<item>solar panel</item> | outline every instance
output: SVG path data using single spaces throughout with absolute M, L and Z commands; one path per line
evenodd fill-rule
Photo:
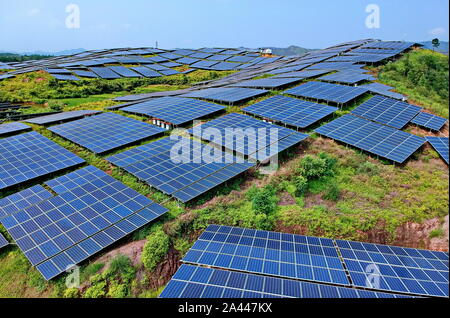
M 242 155 L 247 156 L 255 160 L 264 161 L 270 158 L 292 146 L 299 143 L 309 136 L 290 129 L 261 121 L 249 116 L 236 113 L 232 113 L 195 127 L 189 130 L 191 134 L 198 138 L 212 142 Z M 220 137 L 212 132 L 220 131 Z
M 28 126 L 24 124 L 16 122 L 14 122 L 12 123 L 1 124 L 0 127 L 0 136 L 3 135 L 14 133 L 22 132 L 24 131 L 31 130 L 31 127 Z
M 159 64 L 152 64 L 150 65 L 145 65 L 145 67 L 153 70 L 159 71 L 163 71 L 168 70 L 168 68 Z
M 219 111 L 225 110 L 225 107 L 220 105 L 198 100 L 175 97 L 164 97 L 160 98 L 155 98 L 121 109 L 126 112 L 141 114 L 165 121 L 175 125 L 180 125 Z
M 104 113 L 99 115 L 89 117 L 63 124 L 55 126 L 49 128 L 49 130 L 75 143 L 96 153 L 103 153 L 128 144 L 163 133 L 165 129 L 113 113 Z
M 422 146 L 425 140 L 422 138 L 396 129 L 373 122 L 348 114 L 347 114 L 315 130 L 317 133 L 353 146 L 374 154 L 391 160 L 398 163 L 402 163 L 406 160 L 417 150 Z
M 199 61 L 200 61 L 199 59 L 195 58 L 187 57 L 183 57 L 185 58 L 182 58 L 176 61 L 179 63 L 187 65 L 190 65 Z
M 130 78 L 134 78 L 141 77 L 140 74 L 139 74 L 135 72 L 131 69 L 123 66 L 110 66 L 108 67 L 116 73 L 123 77 Z
M 73 75 L 59 74 L 51 74 L 55 79 L 60 80 L 67 80 L 78 81 L 81 80 L 77 77 Z
M 331 239 L 304 236 L 289 234 L 239 228 L 235 227 L 210 225 L 200 236 L 183 259 L 184 263 L 196 264 L 260 274 L 318 282 L 332 283 L 337 285 L 350 286 L 345 270 Z
M 336 240 L 337 246 L 352 280 L 353 285 L 361 287 L 368 287 L 368 280 L 374 273 L 379 275 L 377 283 L 373 282 L 371 286 L 373 289 L 429 296 L 437 296 L 448 297 L 449 293 L 448 269 L 448 253 L 375 244 Z
M 227 61 L 232 62 L 247 63 L 255 59 L 254 57 L 246 56 L 234 56 L 228 59 L 227 60 Z
M 324 76 L 319 78 L 319 80 L 326 81 L 343 83 L 350 84 L 356 84 L 363 81 L 368 81 L 376 79 L 372 76 L 372 75 L 349 71 L 341 71 L 336 73 Z
M 440 131 L 444 125 L 445 125 L 448 120 L 445 118 L 440 117 L 429 113 L 424 112 L 420 112 L 418 115 L 411 120 L 411 123 L 415 124 L 419 126 L 423 127 L 436 131 Z
M 242 109 L 243 111 L 257 116 L 286 124 L 292 126 L 300 128 L 305 128 L 326 117 L 338 110 L 336 107 L 329 106 L 301 100 L 293 98 L 278 95 Z
M 237 63 L 227 62 L 220 62 L 218 63 L 213 65 L 208 68 L 212 70 L 222 71 L 233 70 L 238 68 L 241 64 Z
M 90 67 L 91 70 L 97 75 L 101 78 L 106 79 L 117 79 L 122 77 L 116 73 L 109 68 L 105 67 Z
M 10 244 L 9 243 L 9 242 L 5 239 L 1 233 L 0 234 L 0 249 L 5 247 Z
M 399 295 L 371 291 L 359 290 L 351 288 L 334 286 L 308 282 L 304 282 L 286 279 L 242 273 L 182 264 L 160 295 L 159 298 L 391 298 L 404 297 Z
M 301 79 L 311 78 L 322 75 L 330 72 L 328 71 L 330 70 L 304 70 L 306 71 L 290 72 L 281 74 L 274 77 L 275 78 L 303 78 Z
M 162 75 L 157 72 L 146 67 L 141 66 L 139 67 L 131 67 L 131 69 L 139 73 L 145 77 L 150 78 L 157 77 L 161 77 Z
M 116 180 L 102 171 L 92 166 L 89 166 L 53 180 L 46 182 L 58 195 L 31 206 L 3 219 L 3 225 L 29 260 L 47 280 L 51 279 L 91 256 L 137 229 L 167 212 L 167 209 L 159 205 Z
M 124 169 L 146 183 L 169 195 L 173 196 L 183 202 L 189 201 L 221 184 L 254 166 L 254 164 L 243 161 L 239 162 L 236 158 L 219 150 L 189 139 L 181 137 L 174 139 L 167 137 L 157 141 L 105 158 L 115 165 Z M 179 154 L 172 152 L 179 145 L 183 145 L 184 155 L 184 160 L 173 156 Z M 214 160 L 208 159 L 204 154 L 215 154 Z
M 90 71 L 82 70 L 72 70 L 74 71 L 72 72 L 81 77 L 92 78 L 98 78 L 98 76 L 94 73 Z
M 61 113 L 44 116 L 38 117 L 33 118 L 24 120 L 25 122 L 42 125 L 55 123 L 67 120 L 75 119 L 97 114 L 102 112 L 101 111 L 91 110 L 80 110 L 76 111 L 64 112 Z
M 0 189 L 2 189 L 25 182 L 32 179 L 83 163 L 84 160 L 36 132 L 27 133 L 2 139 L 0 139 Z
M 358 87 L 352 87 L 343 85 L 339 85 L 312 81 L 293 88 L 286 91 L 284 93 L 300 97 L 303 97 L 333 102 L 340 104 L 344 104 L 353 100 L 361 96 L 367 92 L 367 89 L 362 88 Z
M 374 93 L 375 93 L 392 98 L 400 100 L 404 100 L 407 98 L 403 95 L 395 92 L 390 91 L 394 88 L 393 87 L 379 83 L 371 83 L 369 84 L 361 85 L 360 88 L 365 88 Z
M 209 60 L 218 61 L 225 61 L 225 60 L 230 58 L 233 56 L 231 55 L 226 55 L 218 54 L 216 55 L 211 56 L 207 59 Z
M 218 102 L 234 104 L 232 103 L 240 103 L 250 99 L 264 95 L 269 92 L 266 90 L 246 88 L 228 87 L 221 87 L 219 88 L 209 88 L 191 92 L 186 94 L 180 95 L 182 97 L 188 97 L 204 99 Z
M 208 69 L 212 66 L 219 63 L 218 61 L 213 61 L 203 60 L 190 65 L 194 68 L 204 69 Z
M 180 72 L 172 69 L 167 69 L 165 70 L 160 70 L 159 72 L 164 75 L 167 76 L 173 75 L 180 74 Z
M 168 52 L 166 53 L 159 54 L 159 56 L 165 58 L 165 59 L 174 60 L 181 58 L 182 56 Z
M 53 194 L 40 185 L 34 186 L 0 199 L 0 224 L 2 219 L 10 215 L 12 215 L 30 206 L 43 201 L 52 197 Z
M 213 54 L 208 53 L 198 52 L 193 54 L 192 54 L 188 57 L 192 58 L 201 59 L 205 59 L 211 56 Z
M 361 67 L 361 65 L 355 64 L 352 62 L 323 62 L 311 66 L 307 68 L 308 70 L 313 69 L 332 70 L 337 70 L 335 71 L 341 70 L 359 68 Z
M 420 112 L 422 108 L 404 102 L 378 95 L 376 95 L 362 104 L 352 111 L 352 114 L 378 122 L 398 129 L 402 129 L 407 124 Z
M 303 79 L 299 78 L 262 78 L 264 79 L 248 80 L 236 83 L 228 86 L 233 87 L 251 87 L 256 88 L 275 89 L 279 89 L 299 82 Z
M 448 165 L 449 163 L 449 138 L 447 137 L 425 137 L 426 139 L 440 155 L 446 162 Z
M 411 47 L 416 43 L 410 42 L 390 41 L 376 41 L 365 44 L 360 48 L 371 48 L 390 49 L 394 49 L 398 50 L 403 51 Z

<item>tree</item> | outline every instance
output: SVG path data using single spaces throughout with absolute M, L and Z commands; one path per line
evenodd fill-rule
M 440 42 L 438 38 L 436 38 L 432 40 L 433 50 L 433 51 L 439 47 L 440 46 Z

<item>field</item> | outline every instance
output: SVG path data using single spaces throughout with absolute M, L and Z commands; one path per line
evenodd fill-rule
M 139 181 L 133 176 L 109 164 L 102 156 L 98 156 L 53 134 L 40 126 L 32 125 L 34 129 L 132 188 L 169 208 L 169 212 L 157 221 L 121 241 L 81 267 L 81 288 L 65 288 L 65 276 L 47 283 L 16 246 L 12 246 L 0 251 L 0 297 L 156 297 L 177 269 L 179 261 L 208 224 L 221 224 L 317 236 L 440 250 L 448 250 L 448 167 L 428 144 L 404 165 L 396 165 L 358 150 L 315 135 L 310 129 L 308 142 L 283 154 L 280 163 L 280 169 L 272 175 L 265 175 L 254 170 L 211 191 L 188 205 L 182 205 Z M 102 109 L 115 104 L 109 99 L 133 93 L 145 93 L 185 88 L 195 83 L 228 75 L 232 72 L 197 71 L 186 75 L 174 75 L 160 79 L 103 81 L 99 80 L 84 80 L 74 84 L 57 82 L 42 72 L 21 75 L 14 79 L 0 82 L 0 101 L 32 102 L 25 113 L 44 112 L 55 110 Z M 411 102 L 420 105 L 430 112 L 448 118 L 448 57 L 425 49 L 405 54 L 400 60 L 370 70 L 378 76 L 378 81 L 395 87 L 397 92 L 411 96 Z M 411 125 L 407 130 L 423 136 L 431 133 Z M 240 107 L 227 107 L 228 112 L 240 112 Z M 448 124 L 439 135 L 448 137 Z M 145 120 L 144 118 L 117 111 L 122 115 Z M 0 232 L 6 233 L 0 225 Z

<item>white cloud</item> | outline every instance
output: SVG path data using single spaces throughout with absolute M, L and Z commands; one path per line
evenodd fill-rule
M 437 36 L 445 34 L 447 32 L 445 28 L 441 27 L 437 27 L 435 28 L 431 30 L 430 29 L 428 33 L 433 36 Z
M 40 13 L 40 9 L 38 8 L 33 8 L 27 12 L 27 15 L 31 17 L 36 16 Z

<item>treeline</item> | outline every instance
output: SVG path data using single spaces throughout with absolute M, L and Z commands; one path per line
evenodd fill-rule
M 38 60 L 45 59 L 53 57 L 54 56 L 48 55 L 40 55 L 36 54 L 30 55 L 23 55 L 11 53 L 0 53 L 0 62 L 6 62 L 4 63 L 13 62 L 21 62 L 31 60 Z

